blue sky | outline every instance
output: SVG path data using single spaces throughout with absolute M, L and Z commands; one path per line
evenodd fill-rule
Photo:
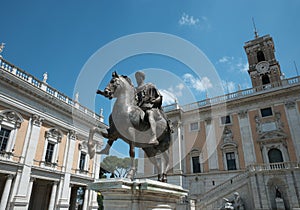
M 233 1 L 211 0 L 207 1 L 197 0 L 184 1 L 172 0 L 112 0 L 108 1 L 98 0 L 79 1 L 75 0 L 32 1 L 0 0 L 1 17 L 0 42 L 6 43 L 2 56 L 7 60 L 33 75 L 41 79 L 44 72 L 48 72 L 48 84 L 71 97 L 76 93 L 76 82 L 85 65 L 99 50 L 118 39 L 134 34 L 148 32 L 157 32 L 178 37 L 190 43 L 200 49 L 213 65 L 221 83 L 229 85 L 223 90 L 231 92 L 236 90 L 239 83 L 243 89 L 251 87 L 251 83 L 247 72 L 247 61 L 243 46 L 245 42 L 254 38 L 252 19 L 254 17 L 259 35 L 270 34 L 274 39 L 276 51 L 276 56 L 286 77 L 296 76 L 294 61 L 300 66 L 300 24 L 300 0 L 283 1 L 259 0 L 245 1 L 237 0 Z M 94 69 L 108 74 L 99 81 L 99 88 L 103 88 L 108 83 L 111 71 L 116 70 L 122 74 L 132 75 L 136 70 L 146 70 L 148 81 L 155 84 L 164 94 L 171 93 L 171 98 L 165 95 L 166 102 L 171 102 L 174 97 L 178 99 L 181 104 L 185 104 L 204 99 L 206 90 L 215 86 L 214 78 L 197 77 L 186 64 L 167 56 L 141 53 L 118 62 L 110 69 Z M 112 104 L 98 95 L 85 100 L 83 96 L 85 93 L 79 92 L 79 99 L 82 103 L 97 112 L 103 107 L 106 119 Z M 203 72 L 212 71 L 204 68 Z M 155 74 L 151 75 L 154 70 L 158 70 Z

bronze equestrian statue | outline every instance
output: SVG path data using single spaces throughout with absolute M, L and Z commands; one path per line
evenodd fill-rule
M 162 97 L 157 89 L 150 83 L 144 85 L 145 74 L 142 72 L 137 72 L 135 76 L 138 84 L 137 88 L 134 87 L 131 81 L 127 76 L 119 75 L 115 72 L 113 72 L 111 81 L 103 91 L 97 89 L 97 93 L 109 99 L 116 98 L 112 112 L 109 118 L 109 127 L 105 133 L 97 127 L 90 129 L 89 142 L 90 157 L 92 158 L 95 152 L 93 148 L 93 137 L 96 132 L 108 139 L 107 146 L 99 153 L 104 154 L 108 154 L 113 142 L 120 138 L 130 145 L 130 149 L 129 153 L 131 158 L 131 168 L 127 176 L 127 178 L 133 179 L 136 171 L 135 160 L 134 162 L 135 154 L 134 148 L 138 147 L 143 149 L 146 155 L 156 168 L 158 172 L 158 181 L 167 182 L 167 172 L 169 168 L 169 149 L 171 142 L 171 136 L 172 130 L 170 121 L 166 117 L 161 107 L 162 103 Z

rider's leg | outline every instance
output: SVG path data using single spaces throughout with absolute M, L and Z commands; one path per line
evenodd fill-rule
M 154 112 L 151 110 L 147 110 L 148 117 L 150 125 L 151 134 L 151 138 L 150 139 L 149 144 L 158 145 L 159 143 L 157 139 L 156 130 L 156 123 L 154 117 Z

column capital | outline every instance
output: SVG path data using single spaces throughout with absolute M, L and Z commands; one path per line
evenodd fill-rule
M 68 135 L 69 135 L 69 139 L 72 140 L 76 140 L 76 131 L 74 130 L 69 130 Z
M 211 117 L 207 117 L 205 120 L 206 124 L 211 124 L 212 118 Z
M 33 121 L 32 120 L 33 124 L 34 125 L 35 125 L 39 127 L 41 126 L 43 121 L 44 121 L 44 118 L 40 116 L 34 114 L 32 117 Z
M 285 101 L 285 105 L 287 109 L 294 109 L 296 106 L 296 102 L 291 100 L 286 102 Z
M 238 113 L 239 117 L 242 118 L 246 118 L 248 115 L 247 116 L 248 110 L 240 110 Z
M 7 179 L 12 179 L 16 176 L 13 174 L 8 174 L 6 175 Z

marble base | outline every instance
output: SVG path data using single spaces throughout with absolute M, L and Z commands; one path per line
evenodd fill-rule
M 176 210 L 176 205 L 182 197 L 188 196 L 188 191 L 179 186 L 160 182 L 147 179 L 137 179 L 133 181 L 129 179 L 115 179 L 102 179 L 93 183 L 89 185 L 89 189 L 100 191 L 104 198 L 103 205 L 104 203 L 104 209 L 115 210 Z

